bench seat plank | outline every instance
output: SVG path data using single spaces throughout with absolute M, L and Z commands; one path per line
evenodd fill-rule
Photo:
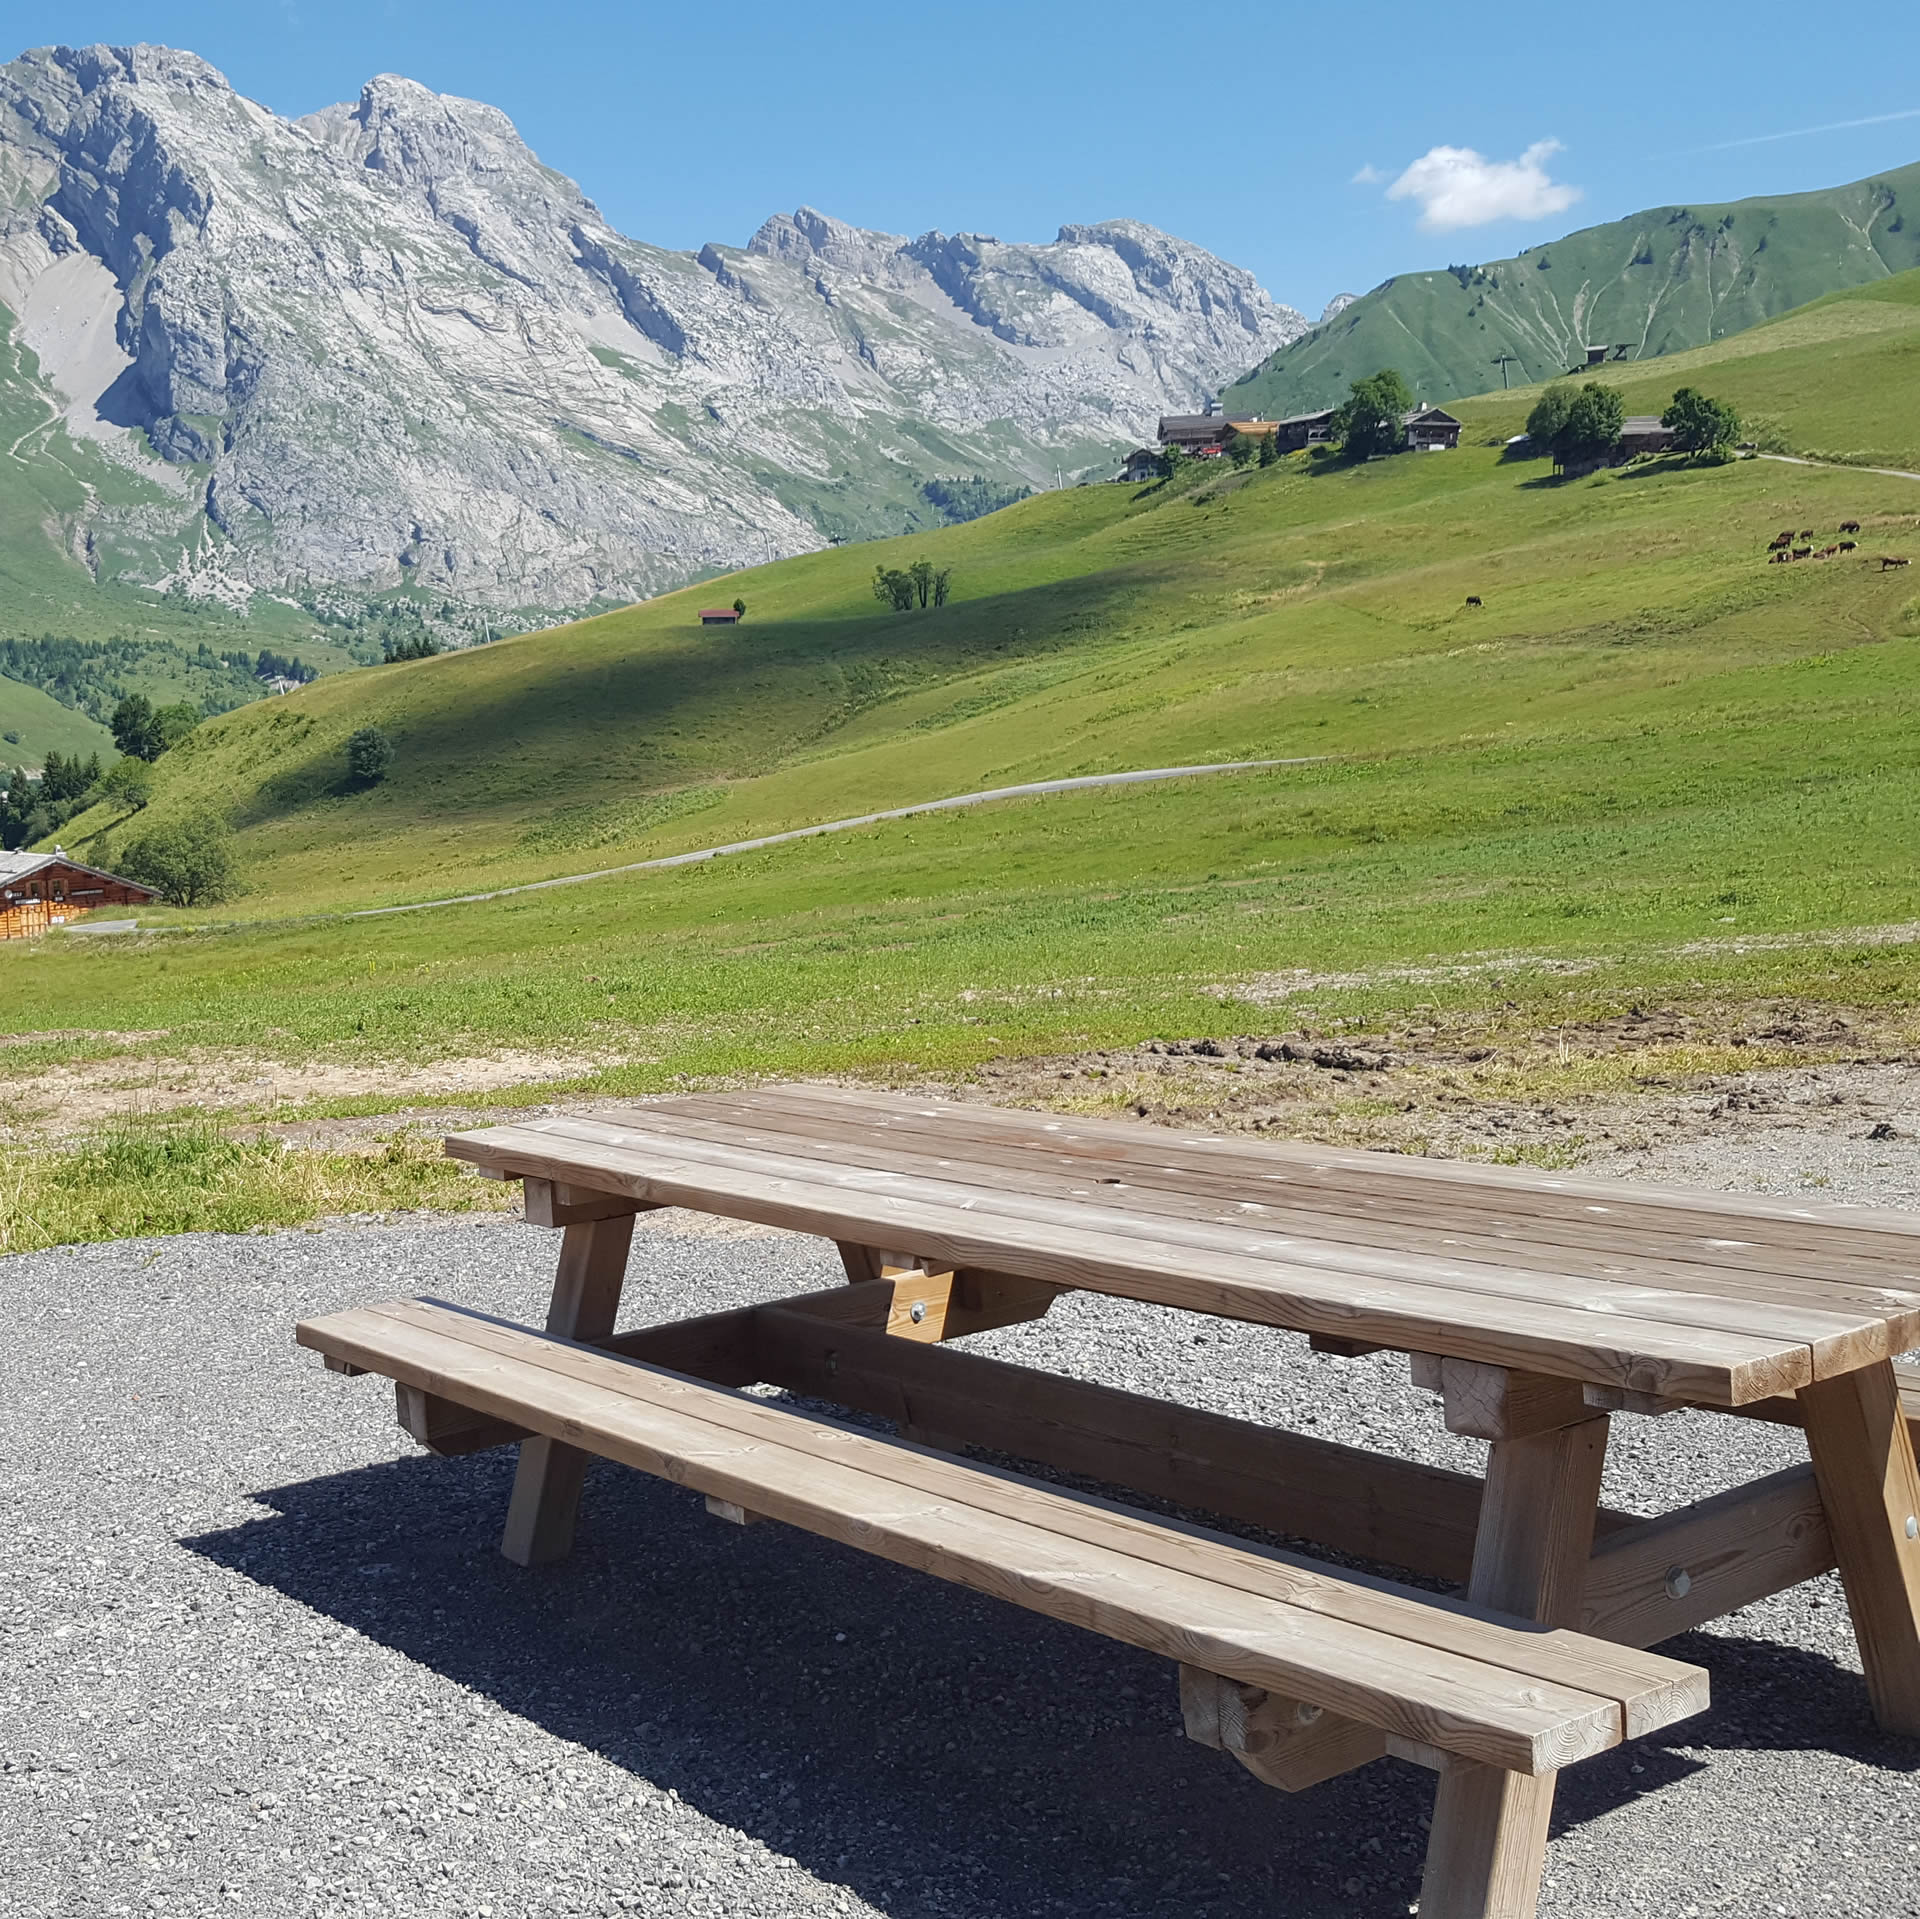
M 1084 1202 L 1030 1200 L 853 1167 L 843 1169 L 581 1120 L 543 1120 L 450 1137 L 449 1153 L 508 1172 L 569 1179 L 653 1201 L 760 1220 L 837 1240 L 911 1246 L 934 1259 L 1235 1317 L 1540 1370 L 1661 1395 L 1732 1405 L 1794 1389 L 1815 1376 L 1807 1322 L 1739 1329 L 1771 1315 L 1736 1301 L 1701 1301 L 1698 1308 L 1671 1307 L 1635 1289 L 1431 1261 L 1351 1258 L 1342 1270 L 1307 1264 L 1286 1236 L 1254 1229 L 1169 1231 Z
M 819 1421 L 709 1384 L 437 1304 L 399 1302 L 303 1323 L 300 1343 L 716 1497 L 1157 1652 L 1491 1765 L 1539 1775 L 1704 1706 L 1705 1675 L 1669 1660 L 1563 1634 L 1525 1630 L 1376 1581 L 1354 1579 L 989 1469 Z

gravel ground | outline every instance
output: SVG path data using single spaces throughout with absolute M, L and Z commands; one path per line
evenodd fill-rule
M 550 1279 L 553 1238 L 511 1220 L 341 1224 L 317 1231 L 120 1243 L 0 1260 L 9 1336 L 0 1365 L 0 1870 L 8 1915 L 255 1915 L 838 1914 L 965 1919 L 1404 1914 L 1416 1898 L 1431 1776 L 1391 1760 L 1290 1798 L 1180 1737 L 1173 1671 L 1160 1660 L 779 1527 L 729 1528 L 684 1490 L 598 1466 L 573 1559 L 528 1573 L 496 1554 L 511 1456 L 432 1460 L 397 1432 L 383 1381 L 338 1379 L 290 1344 L 297 1316 L 418 1291 L 536 1320 Z M 1837 1584 L 1820 1580 L 1671 1645 L 1713 1672 L 1713 1711 L 1563 1775 L 1543 1915 L 1920 1914 L 1920 1747 L 1874 1732 Z M 1082 1296 L 981 1346 L 1132 1389 L 1471 1466 L 1481 1449 L 1448 1436 L 1398 1360 L 1312 1360 L 1293 1336 Z M 664 1214 L 638 1232 L 627 1316 L 637 1324 L 835 1282 L 838 1261 L 792 1236 L 704 1232 Z M 1688 1416 L 1616 1421 L 1607 1498 L 1652 1512 L 1805 1455 L 1793 1432 Z M 1917 1152 L 1798 1139 L 1785 1165 L 1794 1185 L 1811 1165 L 1839 1197 L 1913 1202 Z M 1694 1142 L 1633 1157 L 1641 1175 L 1756 1188 L 1777 1184 L 1765 1155 L 1705 1157 Z

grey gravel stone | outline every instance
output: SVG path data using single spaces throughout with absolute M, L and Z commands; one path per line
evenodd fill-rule
M 290 1343 L 297 1316 L 418 1291 L 537 1321 L 555 1253 L 550 1235 L 495 1219 L 132 1242 L 0 1260 L 8 1333 L 0 1366 L 0 1856 L 6 1913 L 28 1919 L 115 1915 L 885 1915 L 892 1919 L 1405 1914 L 1416 1895 L 1431 1777 L 1392 1760 L 1290 1798 L 1181 1738 L 1171 1668 L 1124 1647 L 777 1527 L 714 1523 L 691 1494 L 608 1466 L 594 1469 L 576 1556 L 529 1573 L 496 1553 L 511 1455 L 432 1460 L 395 1429 L 385 1381 L 334 1377 Z M 1714 1710 L 1564 1776 L 1543 1915 L 1920 1914 L 1920 1748 L 1873 1730 L 1838 1586 L 1822 1579 L 1672 1645 L 1713 1671 Z M 1315 1360 L 1294 1336 L 1078 1296 L 979 1345 L 1031 1363 L 1328 1436 L 1471 1466 L 1481 1449 L 1446 1435 L 1402 1359 Z M 693 1234 L 669 1214 L 641 1225 L 627 1317 L 669 1318 L 836 1281 L 832 1252 L 794 1237 Z M 1803 1455 L 1796 1433 L 1685 1415 L 1615 1422 L 1608 1499 L 1651 1512 Z

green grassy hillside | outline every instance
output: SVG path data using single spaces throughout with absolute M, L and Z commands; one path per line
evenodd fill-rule
M 34 687 L 0 676 L 0 770 L 17 765 L 37 770 L 48 752 L 112 755 L 114 745 L 106 728 Z
M 545 635 L 336 679 L 211 722 L 161 765 L 151 820 L 211 807 L 236 818 L 251 891 L 207 930 L 132 942 L 57 938 L 0 951 L 0 1026 L 93 1034 L 130 1081 L 194 1072 L 210 1056 L 343 1061 L 396 1088 L 416 1061 L 517 1057 L 523 1079 L 636 1091 L 734 1071 L 962 1065 L 989 1055 L 1418 1007 L 1604 1004 L 1648 992 L 1802 992 L 1912 1006 L 1910 956 L 1834 930 L 1920 919 L 1920 581 L 1870 561 L 1920 549 L 1920 483 L 1841 467 L 1650 462 L 1563 485 L 1503 452 L 1532 394 L 1469 401 L 1463 450 L 1348 467 L 1298 456 L 1264 472 L 1206 472 L 1187 492 L 1107 486 L 1056 493 L 921 540 L 822 553 Z M 1777 417 L 1796 444 L 1920 449 L 1920 275 L 1813 308 L 1661 369 L 1616 368 L 1637 407 L 1679 373 Z M 1122 767 L 1301 754 L 1316 765 L 927 816 L 707 864 L 390 919 L 314 921 L 297 915 L 511 883 L 1011 780 Z M 943 610 L 894 616 L 866 590 L 873 566 L 922 554 L 952 569 L 958 598 Z M 1862 559 L 1774 568 L 1763 547 L 1780 526 L 1832 527 L 1862 519 Z M 371 721 L 397 742 L 393 777 L 369 793 L 340 788 L 343 741 Z M 699 629 L 694 609 L 738 589 L 751 608 L 744 628 Z M 105 862 L 131 824 L 96 815 L 66 829 Z M 74 1057 L 68 1039 L 3 1055 L 13 1078 Z
M 1711 206 L 1658 208 L 1580 231 L 1510 259 L 1395 277 L 1268 361 L 1222 395 L 1228 410 L 1275 418 L 1334 404 L 1355 378 L 1395 365 L 1429 404 L 1481 392 L 1501 379 L 1494 356 L 1515 355 L 1508 377 L 1516 382 L 1543 381 L 1583 362 L 1588 344 L 1628 344 L 1636 361 L 1712 344 L 1816 298 L 1920 267 L 1920 164 L 1836 189 Z

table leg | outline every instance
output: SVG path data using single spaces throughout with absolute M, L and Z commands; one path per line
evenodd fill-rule
M 1603 1417 L 1492 1444 L 1467 1598 L 1472 1602 L 1557 1626 L 1578 1625 L 1592 1543 L 1608 1427 Z M 1529 1777 L 1449 1755 L 1441 1771 L 1420 1903 L 1421 1919 L 1533 1919 L 1551 1817 L 1555 1774 Z
M 588 1454 L 543 1435 L 523 1441 L 502 1542 L 503 1554 L 518 1564 L 530 1566 L 563 1558 L 570 1551 Z M 585 1341 L 603 1340 L 613 1334 L 635 1221 L 632 1213 L 566 1226 L 546 1329 L 550 1335 Z
M 1920 1474 L 1891 1363 L 1886 1361 L 1798 1389 L 1807 1441 L 1857 1639 L 1876 1721 L 1886 1731 L 1920 1736 Z

